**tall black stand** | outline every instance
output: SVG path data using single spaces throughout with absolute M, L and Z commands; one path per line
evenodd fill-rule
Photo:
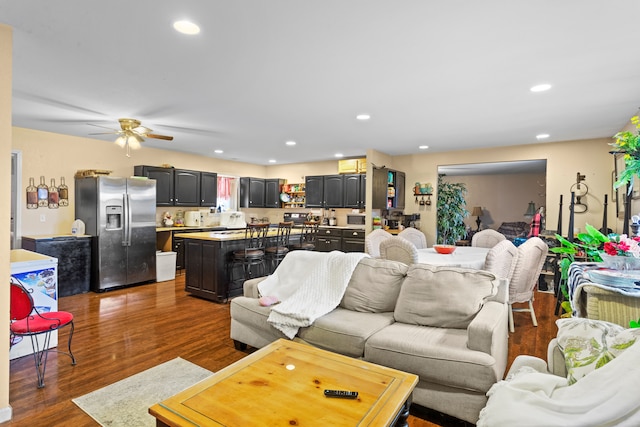
M 559 210 L 558 218 L 557 233 L 558 235 L 562 235 L 562 217 L 563 199 L 563 195 L 560 195 Z
M 567 239 L 570 243 L 574 241 L 574 214 L 575 196 L 575 192 L 571 192 L 570 211 L 569 219 L 568 232 Z

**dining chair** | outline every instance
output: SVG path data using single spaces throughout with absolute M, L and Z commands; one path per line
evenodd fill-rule
M 365 236 L 365 252 L 369 254 L 372 257 L 377 258 L 381 258 L 380 247 L 380 243 L 385 240 L 394 237 L 393 235 L 386 231 L 382 229 L 375 229 Z
M 517 247 L 510 241 L 505 239 L 490 249 L 487 255 L 483 269 L 494 273 L 497 277 L 509 279 L 511 277 L 516 266 L 516 261 L 518 253 Z
M 427 248 L 427 242 L 425 234 L 423 232 L 412 227 L 407 227 L 398 233 L 397 237 L 403 238 L 409 241 L 414 244 L 417 249 L 422 249 Z
M 266 247 L 265 251 L 266 259 L 269 264 L 269 272 L 272 273 L 287 254 L 289 251 L 289 244 L 291 229 L 292 231 L 293 222 L 279 222 L 276 237 L 274 244 Z
M 12 282 L 10 294 L 10 346 L 14 343 L 16 337 L 30 337 L 37 376 L 37 388 L 45 387 L 44 379 L 49 351 L 55 351 L 70 356 L 72 365 L 76 365 L 76 360 L 71 350 L 71 343 L 74 331 L 73 314 L 65 311 L 60 311 L 41 313 L 35 308 L 33 298 L 27 289 L 20 284 Z M 50 346 L 52 333 L 70 324 L 70 332 L 68 340 L 68 353 L 49 348 Z
M 530 312 L 532 320 L 534 326 L 538 326 L 533 305 L 534 297 L 534 292 L 547 255 L 548 247 L 544 241 L 538 237 L 531 237 L 518 247 L 518 253 L 514 270 L 509 282 L 509 299 L 508 303 L 509 307 L 509 326 L 510 332 L 515 332 L 514 325 L 513 312 Z M 528 308 L 513 308 L 514 303 L 528 303 Z
M 491 229 L 485 229 L 474 234 L 471 241 L 471 246 L 479 247 L 492 248 L 498 243 L 506 239 L 504 235 L 495 230 Z
M 405 239 L 398 237 L 385 239 L 379 245 L 381 255 L 380 258 L 397 261 L 409 265 L 418 263 L 418 251 L 413 243 Z

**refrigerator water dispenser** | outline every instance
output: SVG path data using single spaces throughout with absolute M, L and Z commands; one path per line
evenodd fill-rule
M 109 230 L 121 229 L 122 213 L 122 206 L 106 206 L 106 219 L 107 219 L 105 229 Z

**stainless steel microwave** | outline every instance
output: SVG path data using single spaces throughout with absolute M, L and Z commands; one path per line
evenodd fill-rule
M 366 219 L 365 214 L 347 214 L 347 224 L 350 225 L 365 225 L 365 223 Z

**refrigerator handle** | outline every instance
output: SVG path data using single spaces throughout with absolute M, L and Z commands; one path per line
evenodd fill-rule
M 123 197 L 124 213 L 123 242 L 123 246 L 131 246 L 131 219 L 130 198 L 130 194 L 124 194 Z

